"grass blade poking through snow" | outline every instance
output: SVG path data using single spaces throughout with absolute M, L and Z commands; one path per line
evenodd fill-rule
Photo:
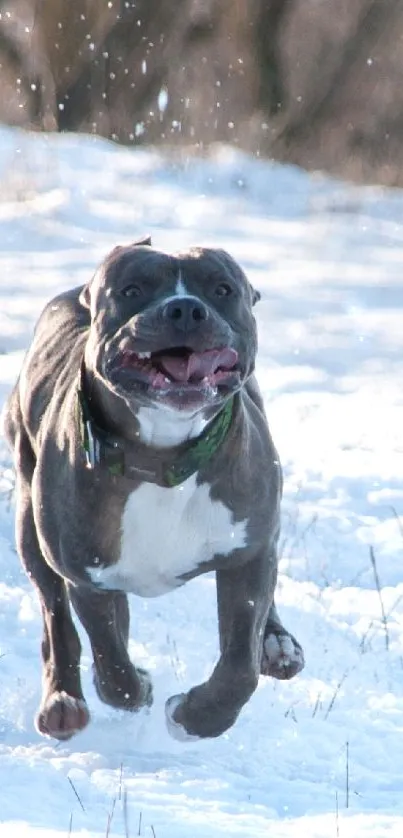
M 377 590 L 379 598 L 380 603 L 382 624 L 384 629 L 385 639 L 385 645 L 386 651 L 389 651 L 389 638 L 388 625 L 386 613 L 384 606 L 381 587 L 377 567 L 374 549 L 372 545 L 371 545 L 369 550 L 371 563 L 374 575 L 375 583 Z

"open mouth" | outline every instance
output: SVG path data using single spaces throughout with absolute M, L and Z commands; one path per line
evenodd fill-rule
M 135 375 L 135 377 L 145 382 L 151 387 L 159 389 L 169 389 L 173 387 L 207 387 L 216 388 L 227 383 L 238 371 L 238 353 L 233 348 L 225 347 L 197 352 L 185 347 L 179 347 L 172 349 L 166 349 L 156 352 L 137 352 L 125 350 L 119 353 L 118 362 L 119 368 Z

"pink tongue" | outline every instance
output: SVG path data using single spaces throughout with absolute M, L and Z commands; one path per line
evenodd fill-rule
M 191 353 L 187 359 L 163 354 L 158 358 L 159 363 L 173 380 L 179 382 L 187 382 L 192 379 L 196 380 L 200 380 L 213 374 L 220 367 L 229 370 L 233 368 L 237 362 L 238 358 L 238 354 L 234 349 L 228 348 L 224 348 L 220 350 L 208 350 L 202 353 Z

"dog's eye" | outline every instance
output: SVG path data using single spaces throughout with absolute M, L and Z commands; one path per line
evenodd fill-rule
M 216 287 L 215 292 L 216 296 L 223 297 L 230 296 L 228 295 L 232 294 L 232 290 L 231 286 L 227 283 L 221 283 Z
M 132 297 L 137 297 L 141 295 L 141 289 L 138 285 L 132 284 L 130 284 L 121 289 L 120 294 L 125 297 L 127 298 Z

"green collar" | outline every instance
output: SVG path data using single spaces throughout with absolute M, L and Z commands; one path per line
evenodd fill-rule
M 146 446 L 140 445 L 131 452 L 128 444 L 97 426 L 91 415 L 89 405 L 80 380 L 78 391 L 79 421 L 81 432 L 81 440 L 85 455 L 87 468 L 92 469 L 99 465 L 105 468 L 113 475 L 130 477 L 136 480 L 140 479 L 167 487 L 173 487 L 182 483 L 204 466 L 211 459 L 226 437 L 232 421 L 234 403 L 231 397 L 220 412 L 198 438 L 188 441 L 174 448 L 169 462 L 164 462 L 159 455 L 154 455 Z

